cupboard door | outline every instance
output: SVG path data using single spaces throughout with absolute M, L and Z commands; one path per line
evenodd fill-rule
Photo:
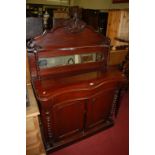
M 87 114 L 86 118 L 87 116 L 86 123 L 86 129 L 94 127 L 105 122 L 105 121 L 110 115 L 112 107 L 113 99 L 114 98 L 115 90 L 116 89 L 112 88 L 110 89 L 106 89 L 108 90 L 101 91 L 96 94 L 91 98 L 90 99 L 88 102 L 87 107 Z
M 85 101 L 83 100 L 78 100 L 74 101 L 67 101 L 62 103 L 56 104 L 53 108 L 53 123 L 54 135 L 54 139 L 55 141 L 59 141 L 60 140 L 71 136 L 76 134 L 77 133 L 81 132 L 83 130 L 84 118 L 85 106 Z

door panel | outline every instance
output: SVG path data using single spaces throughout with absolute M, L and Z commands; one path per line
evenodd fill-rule
M 87 114 L 86 127 L 87 129 L 95 126 L 102 123 L 109 117 L 111 110 L 114 96 L 115 92 L 115 89 L 113 88 L 109 89 L 108 89 L 104 91 L 100 91 L 100 92 L 96 94 L 91 98 L 90 99 L 87 105 Z
M 58 104 L 56 104 L 53 108 L 53 121 L 54 135 L 54 139 L 57 141 L 61 139 L 66 138 L 74 134 L 78 133 L 83 130 L 84 117 L 85 107 L 85 101 L 83 100 L 76 100 L 72 101 L 68 101 Z

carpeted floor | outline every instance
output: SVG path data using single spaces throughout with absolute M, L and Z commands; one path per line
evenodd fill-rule
M 54 152 L 48 155 L 128 155 L 129 153 L 129 108 L 129 97 L 128 93 L 125 93 L 122 98 L 121 104 L 117 118 L 114 127 L 108 129 L 104 131 L 98 133 L 86 139 L 71 145 L 58 151 Z

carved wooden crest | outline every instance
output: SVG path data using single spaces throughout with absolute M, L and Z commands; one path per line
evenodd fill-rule
M 74 13 L 74 17 L 71 19 L 64 22 L 64 28 L 66 32 L 75 33 L 77 33 L 83 31 L 84 27 L 85 29 L 86 23 L 79 19 L 77 13 Z

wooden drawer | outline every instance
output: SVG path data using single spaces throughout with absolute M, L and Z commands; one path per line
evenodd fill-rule
M 41 138 L 39 124 L 38 120 L 38 116 L 33 116 L 35 117 L 31 117 L 27 118 L 26 123 L 27 123 L 26 126 L 26 154 L 29 155 L 38 155 L 45 154 L 44 151 L 43 144 Z
M 35 144 L 40 140 L 39 134 L 38 130 L 31 132 L 26 135 L 26 144 L 27 146 Z
M 116 65 L 121 64 L 125 59 L 126 54 L 127 56 L 128 50 L 117 50 L 115 51 L 110 51 L 109 60 L 108 64 L 111 65 Z
M 31 118 L 27 118 L 26 124 L 27 122 L 26 131 L 26 132 L 30 132 L 35 130 L 39 128 L 39 126 L 38 117 L 29 117 Z
M 29 146 L 29 148 L 27 145 L 26 155 L 45 155 L 43 148 L 41 144 L 42 143 L 37 142 L 39 143 L 37 143 L 34 145 Z

